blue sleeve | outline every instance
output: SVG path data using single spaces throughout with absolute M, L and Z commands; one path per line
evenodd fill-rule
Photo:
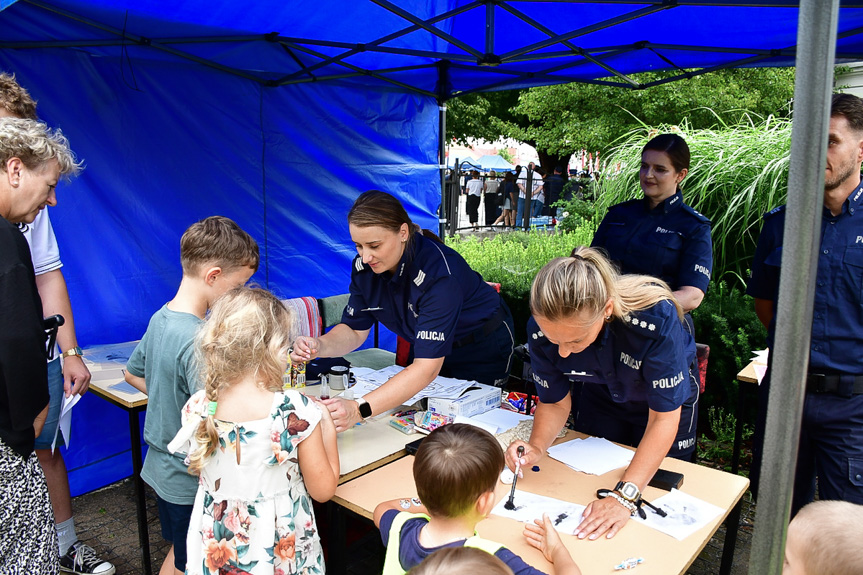
M 693 286 L 706 293 L 712 272 L 712 250 L 711 229 L 709 224 L 701 223 L 693 232 L 684 244 L 677 276 L 677 287 L 688 286 Z
M 774 230 L 775 226 L 773 219 L 765 220 L 756 248 L 751 268 L 751 276 L 748 281 L 746 293 L 755 298 L 775 301 L 778 294 L 778 288 L 782 247 L 778 235 Z
M 351 281 L 349 288 L 349 300 L 343 312 L 341 322 L 354 330 L 361 331 L 369 330 L 374 324 L 375 318 L 371 312 L 365 311 L 369 306 L 360 286 L 359 273 L 374 273 L 367 271 L 361 272 L 357 271 L 356 266 L 357 258 L 355 258 L 352 270 Z M 362 278 L 366 280 L 374 280 L 374 278 Z
M 607 221 L 608 219 L 608 213 L 606 213 L 599 225 L 594 235 L 591 243 L 591 247 L 605 248 L 607 242 L 606 237 L 608 229 Z
M 392 524 L 399 511 L 395 509 L 391 509 L 384 512 L 379 523 L 379 528 L 383 545 L 387 545 Z
M 539 570 L 527 564 L 517 555 L 505 547 L 501 547 L 494 555 L 502 561 L 513 571 L 514 575 L 546 575 L 545 572 Z
M 690 395 L 690 382 L 689 365 L 692 359 L 687 352 L 691 350 L 694 358 L 694 343 L 691 336 L 685 329 L 682 321 L 678 318 L 675 307 L 668 300 L 656 304 L 665 314 L 658 337 L 654 340 L 642 363 L 642 374 L 647 386 L 647 398 L 649 409 L 659 412 L 673 411 L 684 404 Z
M 561 359 L 555 352 L 556 347 L 539 334 L 541 333 L 534 319 L 530 318 L 527 326 L 529 345 L 531 367 L 538 397 L 544 403 L 556 403 L 562 400 L 570 391 L 571 383 L 568 377 L 564 375 L 563 370 L 554 364 L 554 358 Z M 532 338 L 537 335 L 537 340 Z
M 457 277 L 450 275 L 438 279 L 422 296 L 417 302 L 419 310 L 413 344 L 414 358 L 437 358 L 444 357 L 450 353 L 455 339 L 455 332 L 463 304 L 462 290 Z

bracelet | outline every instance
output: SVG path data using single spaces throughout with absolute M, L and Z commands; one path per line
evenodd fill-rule
M 603 499 L 607 497 L 611 497 L 618 501 L 622 505 L 630 512 L 630 516 L 635 516 L 638 511 L 638 506 L 634 503 L 625 499 L 620 495 L 608 489 L 600 489 L 596 491 L 598 499 Z

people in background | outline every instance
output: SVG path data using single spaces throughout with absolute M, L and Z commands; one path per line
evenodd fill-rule
M 563 168 L 560 166 L 555 166 L 553 173 L 545 178 L 546 202 L 546 206 L 543 210 L 543 214 L 557 217 L 560 210 L 560 208 L 550 207 L 563 198 L 563 189 L 565 182 L 563 176 Z
M 466 206 L 466 210 L 469 217 L 469 222 L 475 230 L 478 229 L 478 212 L 482 194 L 485 189 L 485 185 L 476 169 L 471 172 L 472 179 L 468 181 L 466 185 L 467 191 Z
M 175 297 L 152 316 L 146 331 L 130 358 L 126 368 L 125 380 L 148 395 L 147 417 L 143 436 L 149 447 L 140 476 L 156 491 L 162 535 L 172 546 L 160 571 L 161 575 L 182 574 L 186 567 L 186 539 L 198 482 L 189 474 L 183 456 L 169 453 L 168 444 L 181 428 L 181 408 L 199 388 L 198 368 L 195 361 L 194 338 L 208 310 L 219 296 L 231 289 L 245 284 L 258 267 L 259 253 L 257 243 L 233 221 L 222 216 L 212 216 L 190 226 L 181 238 L 180 252 L 183 276 Z
M 484 205 L 485 215 L 485 226 L 493 226 L 498 216 L 500 205 L 499 197 L 500 181 L 497 172 L 492 169 L 485 183 Z
M 547 174 L 543 168 L 537 166 L 533 181 L 533 190 L 530 203 L 531 207 L 530 213 L 531 217 L 537 218 L 541 216 L 545 201 L 545 184 L 544 180 Z
M 189 452 L 189 472 L 201 476 L 187 538 L 187 574 L 246 573 L 251 575 L 296 574 L 324 574 L 324 558 L 311 500 L 325 502 L 334 495 L 339 479 L 339 459 L 335 428 L 327 410 L 296 390 L 282 390 L 282 377 L 287 367 L 293 316 L 276 297 L 262 289 L 238 287 L 217 300 L 195 341 L 204 389 L 193 394 L 182 410 L 183 427 L 169 446 L 169 450 Z
M 687 314 L 699 306 L 708 288 L 712 267 L 711 221 L 684 203 L 680 184 L 688 174 L 690 162 L 690 151 L 684 139 L 676 134 L 661 134 L 650 140 L 643 148 L 639 176 L 643 197 L 612 206 L 600 224 L 591 245 L 604 249 L 624 274 L 644 274 L 660 278 L 671 287 L 675 297 Z M 691 317 L 687 317 L 687 324 L 692 325 Z
M 16 224 L 31 224 L 42 210 L 57 204 L 56 189 L 61 176 L 78 173 L 80 167 L 61 132 L 49 129 L 45 124 L 32 119 L 0 118 L 0 278 L 0 534 L 0 573 L 55 574 L 59 568 L 59 554 L 54 516 L 45 475 L 34 450 L 36 439 L 42 431 L 49 412 L 49 390 L 42 302 L 39 295 L 29 247 Z
M 835 94 L 832 99 L 818 259 L 807 378 L 791 515 L 813 499 L 817 482 L 820 499 L 843 500 L 863 504 L 863 346 L 863 192 L 860 169 L 863 164 L 863 100 L 850 94 Z M 747 293 L 755 298 L 755 312 L 768 330 L 768 346 L 772 348 L 775 340 L 776 314 L 783 249 L 786 206 L 780 206 L 766 214 L 753 261 Z M 791 385 L 772 380 L 772 353 L 767 374 L 759 387 L 760 406 L 754 438 L 753 477 L 756 493 L 760 473 L 763 437 L 769 391 L 773 385 Z
M 39 212 L 34 222 L 18 224 L 29 245 L 44 316 L 63 315 L 64 323 L 59 329 L 57 340 L 59 349 L 48 361 L 50 408 L 42 433 L 37 437 L 35 447 L 37 456 L 46 476 L 55 517 L 61 566 L 70 572 L 84 574 L 112 575 L 116 569 L 111 563 L 100 559 L 92 548 L 78 540 L 72 513 L 71 498 L 67 471 L 60 447 L 64 442 L 62 434 L 57 434 L 63 398 L 78 394 L 83 395 L 88 389 L 91 376 L 82 359 L 83 352 L 78 345 L 70 299 L 63 273 L 58 245 L 47 209 Z M 12 117 L 36 119 L 36 103 L 27 90 L 20 86 L 13 75 L 2 73 L 0 77 L 0 117 Z
M 501 385 L 508 379 L 513 348 L 513 327 L 511 313 L 499 294 L 453 250 L 445 245 L 432 233 L 413 223 L 400 202 L 392 195 L 379 191 L 369 191 L 360 195 L 348 213 L 350 234 L 358 253 L 353 262 L 349 302 L 344 311 L 341 323 L 319 338 L 299 336 L 293 346 L 292 361 L 309 361 L 316 357 L 338 357 L 356 349 L 365 341 L 372 326 L 378 321 L 411 344 L 410 365 L 377 389 L 356 400 L 333 398 L 326 401 L 339 433 L 368 417 L 400 405 L 424 388 L 438 375 Z
M 579 431 L 638 448 L 630 464 L 623 472 L 617 485 L 607 485 L 610 494 L 589 504 L 576 534 L 580 538 L 613 537 L 639 509 L 641 494 L 666 456 L 689 460 L 695 448 L 697 415 L 698 385 L 692 369 L 696 346 L 684 323 L 682 310 L 665 283 L 650 276 L 619 276 L 614 266 L 595 248 L 577 247 L 571 257 L 554 259 L 540 270 L 531 286 L 530 305 L 532 315 L 527 328 L 531 364 L 539 400 L 529 442 L 515 441 L 506 451 L 508 466 L 515 468 L 518 446 L 524 446 L 521 467 L 533 465 L 542 457 L 566 423 L 571 409 L 570 391 L 573 381 L 584 383 L 575 427 Z
M 848 502 L 825 500 L 806 504 L 789 524 L 785 546 L 785 556 L 782 575 L 849 575 L 860 571 L 860 543 L 863 539 L 863 506 Z
M 500 559 L 517 575 L 541 573 L 502 545 L 476 536 L 476 525 L 490 514 L 498 500 L 495 489 L 504 466 L 503 453 L 496 439 L 484 430 L 468 424 L 451 424 L 436 429 L 421 443 L 415 457 L 413 473 L 419 499 L 398 499 L 381 503 L 375 508 L 374 519 L 387 549 L 383 571 L 384 575 L 404 574 L 438 550 L 453 547 L 468 547 L 477 548 Z M 527 543 L 542 551 L 547 560 L 554 564 L 557 575 L 579 575 L 580 571 L 547 516 L 524 526 Z

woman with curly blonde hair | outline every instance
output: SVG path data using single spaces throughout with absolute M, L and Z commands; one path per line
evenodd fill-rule
M 599 250 L 578 246 L 569 258 L 556 258 L 540 270 L 531 288 L 531 317 L 527 328 L 531 362 L 539 400 L 530 441 L 515 441 L 506 452 L 508 466 L 514 469 L 519 445 L 525 448 L 521 466 L 531 465 L 543 455 L 567 421 L 573 405 L 570 393 L 573 383 L 583 383 L 576 414 L 576 430 L 638 448 L 617 485 L 597 493 L 602 498 L 589 504 L 576 534 L 580 538 L 612 537 L 632 515 L 651 512 L 642 508 L 641 494 L 666 456 L 690 460 L 695 446 L 698 388 L 694 375 L 695 343 L 684 322 L 683 311 L 664 282 L 649 276 L 621 276 Z
M 292 321 L 291 314 L 275 296 L 263 289 L 241 287 L 231 290 L 216 301 L 196 340 L 204 389 L 192 396 L 183 409 L 183 427 L 168 447 L 173 453 L 189 446 L 189 473 L 201 475 L 188 535 L 186 574 L 206 574 L 234 569 L 255 575 L 281 573 L 324 573 L 323 555 L 309 496 L 320 503 L 332 498 L 340 475 L 335 428 L 329 413 L 295 390 L 282 390 L 282 377 L 288 361 Z

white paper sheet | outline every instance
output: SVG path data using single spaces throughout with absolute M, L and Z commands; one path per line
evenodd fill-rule
M 603 438 L 591 437 L 584 439 L 576 439 L 548 448 L 548 455 L 574 469 L 588 474 L 601 475 L 613 470 L 626 466 L 631 462 L 634 451 L 619 446 Z
M 64 396 L 61 408 L 61 412 L 58 426 L 55 433 L 51 448 L 53 453 L 56 446 L 59 434 L 62 433 L 66 447 L 69 447 L 71 442 L 71 411 L 75 404 L 81 399 L 80 395 L 76 394 L 68 397 Z
M 491 512 L 496 515 L 513 519 L 525 523 L 532 523 L 534 519 L 542 518 L 543 513 L 547 513 L 558 532 L 572 535 L 581 521 L 585 506 L 553 498 L 527 492 L 516 489 L 513 501 L 516 509 L 510 510 L 506 509 L 505 505 L 508 500 L 508 496 L 498 503 Z
M 766 374 L 769 357 L 769 349 L 770 348 L 756 351 L 750 361 L 755 362 L 753 366 L 759 386 Z
M 484 426 L 493 427 L 497 430 L 492 434 L 502 433 L 517 426 L 522 420 L 532 419 L 532 416 L 527 415 L 500 408 L 496 408 L 480 414 L 470 417 L 468 423 L 475 422 L 480 423 Z
M 405 401 L 404 405 L 410 405 L 429 397 L 452 399 L 459 397 L 465 390 L 471 386 L 474 382 L 438 376 L 428 385 L 411 398 Z M 375 389 L 402 371 L 403 367 L 393 365 L 370 373 L 362 374 L 355 372 L 357 382 L 352 388 L 355 397 L 361 397 Z
M 650 503 L 666 511 L 667 517 L 662 517 L 645 507 L 647 519 L 639 521 L 654 529 L 667 534 L 677 539 L 682 540 L 694 533 L 722 514 L 723 510 L 718 507 L 673 488 L 669 493 Z
M 467 417 L 459 415 L 454 418 L 454 423 L 461 423 L 475 426 L 480 428 L 488 432 L 493 435 L 494 435 L 500 432 L 497 426 L 492 424 L 486 423 L 472 417 Z
M 83 360 L 91 372 L 95 370 L 99 370 L 103 369 L 103 364 L 118 364 L 124 367 L 128 362 L 131 355 L 138 343 L 137 341 L 123 343 L 97 346 L 84 350 Z M 107 368 L 114 369 L 116 365 Z

